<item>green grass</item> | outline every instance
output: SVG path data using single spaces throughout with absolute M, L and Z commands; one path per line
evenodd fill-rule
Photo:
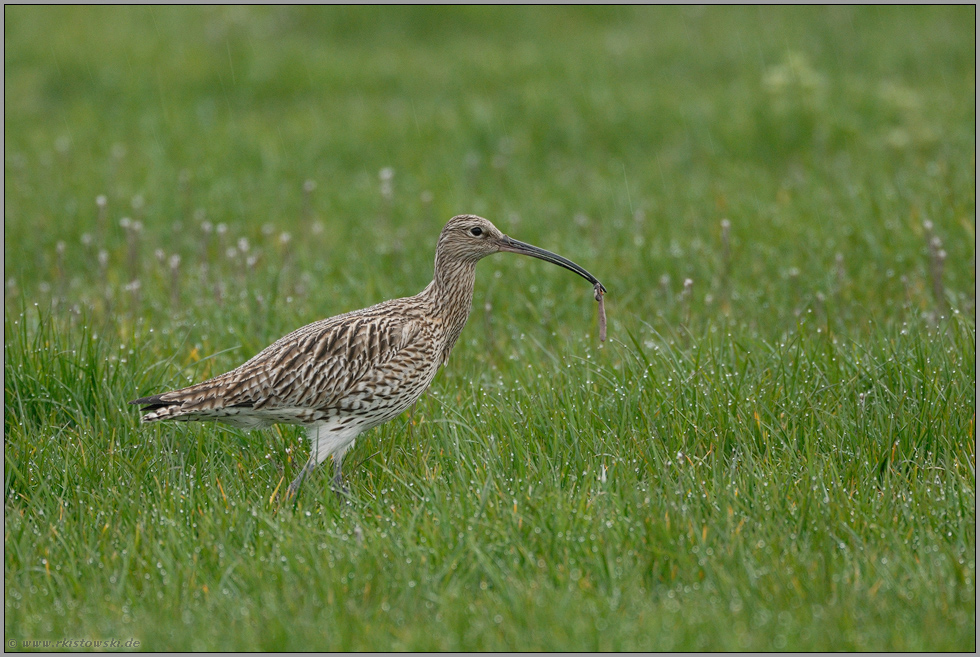
M 5 7 L 5 12 L 4 384 L 5 646 L 23 650 L 26 640 L 134 638 L 151 650 L 976 650 L 975 7 L 585 9 L 79 8 Z M 293 508 L 275 498 L 309 453 L 300 429 L 285 426 L 251 434 L 212 425 L 141 425 L 128 400 L 226 371 L 302 323 L 420 290 L 430 279 L 435 240 L 444 221 L 460 211 L 483 214 L 514 237 L 560 253 L 590 269 L 607 285 L 610 341 L 599 347 L 590 286 L 564 270 L 501 254 L 479 265 L 475 309 L 450 362 L 414 410 L 363 437 L 345 460 L 351 503 L 341 503 L 318 472 Z

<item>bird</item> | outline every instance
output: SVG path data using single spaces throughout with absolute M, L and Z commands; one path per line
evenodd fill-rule
M 488 220 L 469 213 L 452 217 L 442 229 L 436 247 L 433 281 L 417 295 L 385 301 L 376 305 L 313 322 L 282 337 L 237 368 L 194 385 L 137 399 L 129 403 L 142 406 L 142 421 L 215 421 L 252 431 L 278 423 L 304 426 L 311 446 L 309 459 L 286 490 L 290 497 L 297 495 L 305 479 L 330 456 L 335 470 L 331 486 L 341 495 L 348 492 L 344 486 L 341 465 L 344 456 L 359 435 L 400 415 L 424 393 L 441 366 L 445 365 L 472 310 L 477 261 L 500 251 L 532 256 L 568 269 L 593 283 L 599 304 L 606 288 L 588 271 L 564 257 L 505 235 Z

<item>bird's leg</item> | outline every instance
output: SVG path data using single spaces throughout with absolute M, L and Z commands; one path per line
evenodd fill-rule
M 349 490 L 343 485 L 341 466 L 342 462 L 342 455 L 334 454 L 334 474 L 332 487 L 337 494 L 342 497 L 348 494 Z
M 317 464 L 315 458 L 311 457 L 295 479 L 292 482 L 287 489 L 287 493 L 290 497 L 294 497 L 298 493 L 301 486 L 307 475 L 310 474 Z

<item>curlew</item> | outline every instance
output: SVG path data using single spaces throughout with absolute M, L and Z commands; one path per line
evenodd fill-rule
M 605 287 L 585 269 L 558 255 L 503 235 L 490 221 L 470 214 L 453 217 L 441 231 L 436 250 L 433 282 L 415 296 L 386 301 L 370 307 L 314 322 L 286 335 L 234 370 L 189 387 L 137 399 L 130 403 L 144 406 L 142 421 L 218 421 L 250 430 L 278 423 L 305 425 L 311 445 L 310 458 L 289 487 L 289 495 L 296 495 L 306 476 L 330 456 L 334 464 L 333 488 L 344 491 L 341 469 L 342 458 L 360 434 L 392 419 L 411 406 L 429 386 L 439 367 L 445 364 L 471 312 L 476 263 L 486 256 L 503 251 L 533 256 L 571 270 L 593 283 L 603 322 L 601 302 Z

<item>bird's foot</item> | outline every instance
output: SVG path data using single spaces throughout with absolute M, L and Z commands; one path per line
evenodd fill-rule
M 296 478 L 289 485 L 286 492 L 287 498 L 292 499 L 297 496 L 304 482 L 311 470 L 310 466 L 304 466 Z
M 288 499 L 293 499 L 297 496 L 302 484 L 301 480 L 297 479 L 292 482 L 287 488 L 285 497 Z
M 313 469 L 307 465 L 290 484 L 287 488 L 285 496 L 289 499 L 294 499 L 298 494 L 307 477 Z M 350 494 L 350 490 L 344 485 L 342 477 L 338 470 L 332 480 L 330 487 L 341 499 L 349 498 Z
M 344 484 L 339 469 L 335 474 L 332 482 L 331 487 L 338 496 L 342 498 L 349 497 L 350 491 Z

